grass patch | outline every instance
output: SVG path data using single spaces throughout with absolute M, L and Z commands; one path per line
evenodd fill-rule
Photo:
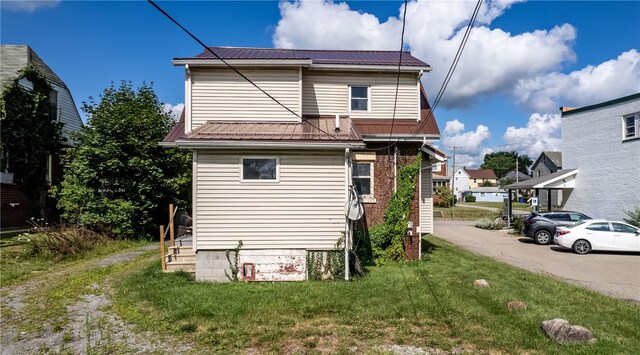
M 483 218 L 494 218 L 497 216 L 496 212 L 480 209 L 468 207 L 459 207 L 455 206 L 455 220 L 475 220 Z M 444 218 L 452 219 L 452 208 L 448 207 L 434 207 L 434 211 L 442 212 Z
M 503 202 L 475 202 L 472 204 L 479 206 L 497 208 L 502 208 L 503 206 Z M 513 201 L 512 206 L 513 210 L 531 211 L 531 209 L 530 205 L 526 203 L 514 202 Z
M 132 240 L 114 240 L 104 244 L 99 244 L 91 249 L 74 255 L 63 258 L 52 258 L 48 256 L 27 256 L 30 252 L 30 246 L 23 243 L 8 243 L 12 240 L 8 240 L 7 245 L 0 248 L 0 284 L 3 287 L 15 284 L 46 273 L 51 273 L 71 265 L 103 257 L 116 252 L 132 249 L 148 244 L 148 241 Z
M 211 352 L 239 352 L 244 351 L 302 353 L 309 352 L 338 353 L 357 346 L 357 352 L 376 352 L 377 346 L 395 344 L 440 348 L 446 350 L 456 347 L 473 352 L 546 354 L 551 353 L 624 354 L 640 348 L 640 336 L 637 331 L 640 307 L 562 282 L 550 277 L 521 270 L 463 250 L 436 238 L 424 240 L 426 260 L 372 267 L 365 277 L 352 282 L 232 283 L 217 284 L 194 282 L 186 274 L 162 274 L 158 260 L 116 284 L 115 309 L 119 314 L 143 328 L 164 331 L 187 340 L 194 340 Z M 589 328 L 598 339 L 597 344 L 564 346 L 553 343 L 540 329 L 541 321 L 558 317 Z M 510 313 L 505 305 L 512 300 L 527 302 L 528 310 Z M 492 286 L 486 289 L 474 289 L 471 282 L 484 277 Z

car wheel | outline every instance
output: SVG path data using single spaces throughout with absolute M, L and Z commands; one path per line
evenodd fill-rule
M 549 231 L 545 230 L 540 230 L 535 233 L 534 238 L 535 243 L 544 245 L 549 244 L 553 241 L 552 237 Z
M 575 253 L 580 254 L 586 254 L 590 252 L 591 250 L 591 246 L 590 244 L 587 240 L 581 239 L 574 242 L 572 249 Z

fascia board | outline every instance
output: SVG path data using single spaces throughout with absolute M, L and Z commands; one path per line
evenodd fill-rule
M 398 65 L 365 65 L 343 64 L 312 64 L 310 67 L 311 70 L 338 70 L 361 71 L 385 71 L 398 72 Z M 400 69 L 401 72 L 429 72 L 433 69 L 429 66 L 401 66 Z
M 537 189 L 554 188 L 558 188 L 562 187 L 567 188 L 575 188 L 575 181 L 574 176 L 577 174 L 578 170 L 570 171 L 566 173 L 552 179 L 539 184 L 533 186 L 532 188 Z M 571 177 L 571 181 L 563 181 L 568 178 Z
M 365 147 L 364 143 L 355 142 L 351 143 L 300 143 L 296 142 L 294 143 L 284 142 L 280 143 L 268 142 L 250 142 L 228 141 L 195 141 L 177 140 L 174 145 L 183 148 L 214 148 L 218 149 L 243 148 L 262 148 L 285 149 L 302 149 L 306 148 L 313 149 L 337 149 Z
M 225 60 L 226 64 L 217 59 L 174 59 L 171 63 L 175 66 L 189 65 L 195 67 L 199 66 L 216 67 L 228 67 L 227 64 L 235 66 L 245 66 L 268 67 L 293 66 L 303 66 L 305 67 L 311 65 L 312 61 L 310 60 L 277 60 L 233 59 Z

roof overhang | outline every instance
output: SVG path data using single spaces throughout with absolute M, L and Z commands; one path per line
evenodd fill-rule
M 368 65 L 346 64 L 312 64 L 309 69 L 316 70 L 334 70 L 357 71 L 381 71 L 398 72 L 398 65 L 391 66 L 387 65 Z M 401 72 L 429 72 L 433 69 L 429 66 L 402 66 L 401 64 L 400 69 Z
M 425 135 L 404 135 L 392 134 L 391 136 L 388 134 L 362 134 L 363 140 L 367 142 L 389 142 L 393 141 L 408 142 L 424 142 L 431 143 L 436 141 L 441 137 L 438 135 L 433 135 L 429 134 Z
M 191 67 L 203 66 L 201 67 L 228 67 L 228 65 L 241 67 L 246 66 L 282 67 L 300 66 L 304 67 L 308 67 L 312 64 L 312 60 L 308 59 L 302 60 L 298 59 L 226 59 L 224 62 L 217 59 L 201 59 L 177 58 L 172 61 L 174 66 L 188 65 Z
M 224 149 L 247 148 L 270 149 L 334 149 L 357 148 L 365 148 L 364 143 L 356 142 L 343 142 L 321 143 L 291 142 L 267 142 L 245 141 L 205 141 L 183 140 L 178 140 L 174 142 L 164 142 L 160 143 L 161 146 L 169 148 L 204 149 Z
M 424 144 L 421 148 L 422 151 L 427 154 L 428 158 L 427 161 L 433 164 L 434 163 L 445 162 L 447 159 L 447 157 L 441 154 L 437 151 L 431 147 L 426 144 Z
M 569 170 L 561 170 L 545 176 L 533 178 L 529 180 L 505 186 L 506 189 L 556 189 L 575 188 L 575 177 L 578 173 L 578 169 L 573 169 Z

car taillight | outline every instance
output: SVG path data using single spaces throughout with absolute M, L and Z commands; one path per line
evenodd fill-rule
M 557 232 L 560 234 L 558 235 L 564 235 L 570 233 L 570 231 L 566 230 L 561 230 Z
M 536 223 L 536 221 L 534 220 L 525 220 L 525 222 L 523 222 L 527 225 L 530 225 Z

